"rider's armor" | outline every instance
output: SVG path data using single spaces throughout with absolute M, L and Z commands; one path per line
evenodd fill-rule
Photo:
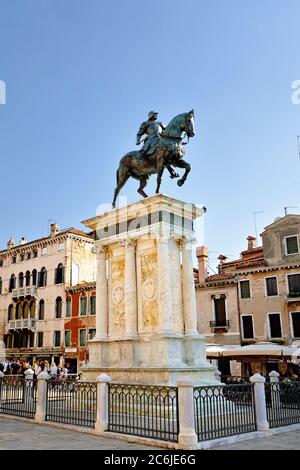
M 159 137 L 165 128 L 165 126 L 160 122 L 149 120 L 142 123 L 139 130 L 137 134 L 137 144 L 139 144 L 142 136 L 146 134 L 147 136 L 144 142 L 144 145 L 140 152 L 140 156 L 142 157 L 146 155 L 150 155 L 154 152 L 159 141 Z

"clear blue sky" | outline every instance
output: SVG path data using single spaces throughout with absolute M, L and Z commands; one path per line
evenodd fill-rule
M 192 164 L 192 170 L 185 186 L 179 189 L 174 181 L 165 176 L 161 191 L 179 199 L 206 204 L 208 210 L 205 219 L 205 241 L 211 252 L 211 265 L 219 252 L 235 257 L 246 246 L 245 236 L 254 233 L 253 211 L 265 211 L 257 216 L 258 232 L 283 213 L 283 206 L 299 206 L 293 212 L 300 212 L 299 184 L 300 162 L 297 156 L 296 134 L 300 134 L 300 105 L 293 105 L 291 83 L 300 78 L 299 58 L 300 30 L 300 0 L 171 0 L 153 0 L 147 3 L 136 0 L 13 0 L 0 0 L 0 79 L 7 83 L 7 104 L 0 106 L 1 208 L 0 244 L 3 249 L 9 237 L 32 239 L 45 235 L 49 219 L 55 219 L 61 227 L 80 226 L 80 221 L 95 215 L 98 204 L 111 202 L 119 159 L 124 153 L 135 148 L 135 137 L 139 125 L 151 109 L 157 110 L 162 121 L 166 123 L 176 114 L 195 108 L 196 135 L 186 148 L 186 160 Z M 131 202 L 137 200 L 137 182 L 131 181 L 123 191 Z M 153 176 L 147 192 L 154 194 Z

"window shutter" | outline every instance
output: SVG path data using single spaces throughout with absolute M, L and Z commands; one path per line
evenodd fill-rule
M 57 284 L 58 282 L 58 270 L 56 267 L 54 275 L 54 284 Z
M 61 274 L 61 282 L 63 283 L 66 281 L 64 280 L 65 274 L 65 267 L 62 267 Z

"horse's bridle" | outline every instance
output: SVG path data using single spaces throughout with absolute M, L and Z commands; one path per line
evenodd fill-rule
M 186 137 L 187 137 L 187 141 L 185 142 L 182 141 L 182 145 L 187 145 L 189 142 L 189 137 L 186 132 L 185 132 L 182 138 L 182 140 Z

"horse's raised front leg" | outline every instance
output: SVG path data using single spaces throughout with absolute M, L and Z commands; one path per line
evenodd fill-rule
M 181 187 L 184 183 L 187 177 L 187 176 L 191 169 L 191 165 L 185 161 L 183 160 L 177 160 L 179 161 L 172 162 L 172 164 L 173 166 L 185 169 L 184 175 L 177 181 L 177 185 Z
M 175 172 L 171 165 L 167 165 L 167 167 L 166 167 L 170 174 L 170 178 L 175 178 L 179 177 L 179 174 Z
M 147 184 L 149 178 L 146 174 L 146 176 L 140 178 L 140 185 L 137 191 L 140 194 L 145 198 L 149 196 L 143 190 Z

